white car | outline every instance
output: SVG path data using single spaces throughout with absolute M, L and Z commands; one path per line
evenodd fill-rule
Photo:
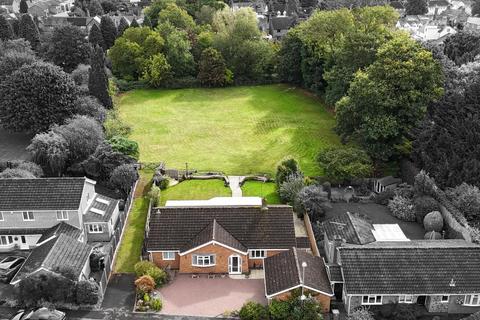
M 33 320 L 62 320 L 66 319 L 65 313 L 57 310 L 53 310 L 44 307 L 31 310 L 20 310 L 9 320 L 28 320 L 26 319 Z

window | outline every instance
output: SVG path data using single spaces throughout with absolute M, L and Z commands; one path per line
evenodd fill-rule
M 103 233 L 103 226 L 98 224 L 89 224 L 88 227 L 88 232 L 91 233 Z
M 473 295 L 466 295 L 465 298 L 464 305 L 475 306 L 480 306 L 480 294 L 475 294 Z
M 250 258 L 264 258 L 266 257 L 265 252 L 265 250 L 251 250 L 250 253 Z
M 399 303 L 413 303 L 413 296 L 411 295 L 400 295 L 399 298 Z
M 23 214 L 23 220 L 26 221 L 34 221 L 35 219 L 34 220 L 34 215 L 32 211 L 24 211 Z
M 192 265 L 194 266 L 205 267 L 214 266 L 215 264 L 215 255 L 211 254 L 213 255 L 193 255 L 192 258 Z
M 12 243 L 13 241 L 13 240 L 12 236 L 0 236 L 0 245 L 7 245 Z
M 445 295 L 441 297 L 441 302 L 443 303 L 445 303 L 449 302 L 449 296 L 448 296 Z
M 382 296 L 368 295 L 364 296 L 363 296 L 362 300 L 362 304 L 364 305 L 368 305 L 381 304 L 382 302 Z
M 58 211 L 56 212 L 57 220 L 67 220 L 69 219 L 68 214 L 68 212 L 66 211 Z
M 175 260 L 175 252 L 173 251 L 165 251 L 163 252 L 162 253 L 162 259 L 165 260 Z

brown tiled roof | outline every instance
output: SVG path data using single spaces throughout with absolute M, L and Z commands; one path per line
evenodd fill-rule
M 310 249 L 310 242 L 308 237 L 296 237 L 296 246 L 297 248 Z
M 341 267 L 338 265 L 328 265 L 327 268 L 329 276 L 330 281 L 332 282 L 343 283 L 343 278 L 341 270 Z
M 478 293 L 480 289 L 480 246 L 471 244 L 464 241 L 438 240 L 418 240 L 418 241 L 387 243 L 378 243 L 361 246 L 353 246 L 339 247 L 340 259 L 343 271 L 345 291 L 349 294 L 458 294 Z
M 320 236 L 326 234 L 329 240 L 332 241 L 336 236 L 351 244 L 365 244 L 376 241 L 376 240 L 372 232 L 373 226 L 367 221 L 357 214 L 347 212 L 345 213 L 325 221 L 319 226 L 319 230 Z
M 50 228 L 45 230 L 42 235 L 40 239 L 39 238 L 38 243 L 40 243 L 51 238 L 55 236 L 59 236 L 60 234 L 64 234 L 69 236 L 77 240 L 80 236 L 82 232 L 83 231 L 69 224 L 64 222 L 61 222 Z
M 12 283 L 23 279 L 33 272 L 42 267 L 53 272 L 57 272 L 61 268 L 68 268 L 72 270 L 75 277 L 79 277 L 85 264 L 88 260 L 92 249 L 90 245 L 83 243 L 64 234 L 60 234 L 60 235 L 33 249 L 25 262 L 12 280 Z
M 275 295 L 279 293 L 302 285 L 328 295 L 333 295 L 323 259 L 312 255 L 304 251 L 293 248 L 291 250 L 285 251 L 267 258 L 264 260 L 265 280 L 266 294 L 269 296 Z M 305 277 L 303 281 L 303 272 L 301 264 L 304 262 L 308 263 L 305 269 Z
M 85 178 L 38 178 L 34 179 L 0 179 L 0 211 L 29 210 L 77 210 L 79 207 L 85 181 Z
M 118 200 L 114 199 L 101 195 L 97 194 L 95 198 L 92 202 L 84 215 L 84 222 L 105 222 L 109 221 L 118 204 Z M 93 208 L 105 213 L 102 214 L 92 211 L 92 207 Z M 108 203 L 103 202 L 109 202 Z
M 259 207 L 164 207 L 152 209 L 149 222 L 149 231 L 145 241 L 147 250 L 151 251 L 162 250 L 180 250 L 191 243 L 199 234 L 203 230 L 215 220 L 227 232 L 222 235 L 222 240 L 232 244 L 234 239 L 247 249 L 286 249 L 296 245 L 294 230 L 292 210 L 291 206 L 269 206 L 267 211 Z
M 209 242 L 214 240 L 215 241 L 225 245 L 243 252 L 247 251 L 246 247 L 236 239 L 226 230 L 214 219 L 212 223 L 209 224 L 201 231 L 188 243 L 182 248 L 181 252 L 187 251 Z

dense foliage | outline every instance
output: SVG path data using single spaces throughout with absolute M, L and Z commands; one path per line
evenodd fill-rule
M 14 38 L 14 34 L 12 26 L 10 24 L 6 18 L 2 15 L 0 15 L 0 40 L 4 41 L 6 40 L 10 40 Z
M 38 48 L 40 44 L 40 34 L 37 26 L 32 18 L 29 14 L 23 14 L 20 19 L 19 26 L 18 37 L 23 38 L 29 42 L 31 46 L 34 50 Z
M 55 28 L 53 32 L 52 36 L 48 42 L 48 46 L 46 55 L 50 61 L 59 66 L 62 67 L 65 72 L 72 72 L 80 63 L 88 63 L 89 59 L 89 45 L 84 30 L 78 27 L 68 24 L 67 25 Z
M 428 11 L 428 5 L 426 0 L 409 0 L 406 2 L 405 9 L 405 13 L 408 15 L 425 15 Z
M 105 70 L 105 60 L 104 53 L 101 47 L 97 45 L 92 51 L 91 64 L 89 71 L 89 78 L 88 83 L 89 93 L 100 101 L 105 108 L 110 108 L 113 106 L 112 99 L 109 93 L 109 86 L 108 77 Z
M 462 31 L 445 39 L 444 46 L 444 52 L 447 57 L 458 65 L 461 65 L 473 61 L 478 54 L 480 54 L 480 35 L 470 32 Z
M 341 183 L 348 182 L 358 178 L 365 178 L 370 176 L 373 170 L 372 161 L 365 151 L 352 147 L 344 147 L 340 148 L 329 148 L 321 151 L 317 158 L 320 167 L 324 169 L 325 174 L 331 181 L 335 181 Z

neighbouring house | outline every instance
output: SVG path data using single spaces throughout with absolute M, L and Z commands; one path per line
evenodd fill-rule
M 468 17 L 468 18 L 465 24 L 464 29 L 467 31 L 478 33 L 480 32 L 480 17 Z
M 351 313 L 355 309 L 362 306 L 376 306 L 391 303 L 419 304 L 424 306 L 428 312 L 438 312 L 458 314 L 467 314 L 476 312 L 480 310 L 480 246 L 461 240 L 415 240 L 407 242 L 377 242 L 364 245 L 349 245 L 338 248 L 340 265 L 344 282 L 343 287 L 343 299 L 347 313 Z
M 83 242 L 79 241 L 66 233 L 58 233 L 38 244 L 32 251 L 22 266 L 11 281 L 11 285 L 16 285 L 29 276 L 45 273 L 52 273 L 61 274 L 61 270 L 68 270 L 69 273 L 72 273 L 74 278 L 80 280 L 88 280 L 90 276 L 90 257 L 93 247 Z
M 402 183 L 402 179 L 398 178 L 395 178 L 391 176 L 387 176 L 382 178 L 374 180 L 374 190 L 376 193 L 380 193 L 389 189 L 391 189 L 395 188 L 400 184 Z
M 214 206 L 186 207 L 165 207 L 153 208 L 149 214 L 145 236 L 144 249 L 150 260 L 161 267 L 174 269 L 181 273 L 202 273 L 237 274 L 248 273 L 250 269 L 262 268 L 264 259 L 296 246 L 296 241 L 292 207 L 285 205 L 275 205 L 271 206 Z
M 64 228 L 68 225 L 79 230 L 81 239 L 89 242 L 96 241 L 109 241 L 119 216 L 118 200 L 95 193 L 95 186 L 96 182 L 87 178 L 38 178 L 36 179 L 0 179 L 0 251 L 5 252 L 17 249 L 26 250 L 34 248 L 44 235 L 49 234 L 56 228 Z
M 29 3 L 28 13 L 34 16 L 42 17 L 46 17 L 51 15 L 55 15 L 61 13 L 67 12 L 73 7 L 74 1 L 72 0 L 44 0 L 40 1 L 37 1 Z
M 446 0 L 430 0 L 428 3 L 428 11 L 427 15 L 438 15 L 445 11 L 449 7 L 450 3 Z
M 287 33 L 289 29 L 293 27 L 295 23 L 295 18 L 293 17 L 286 16 L 283 14 L 279 13 L 276 17 L 272 17 L 270 20 L 270 33 L 274 41 L 275 40 L 279 40 L 283 38 Z
M 269 257 L 264 260 L 265 284 L 266 297 L 269 299 L 284 300 L 289 298 L 295 290 L 303 290 L 303 295 L 314 297 L 322 306 L 324 312 L 329 312 L 330 308 L 330 303 L 333 293 L 327 273 L 324 261 L 321 257 L 314 256 L 307 252 L 293 247 L 294 248 Z

